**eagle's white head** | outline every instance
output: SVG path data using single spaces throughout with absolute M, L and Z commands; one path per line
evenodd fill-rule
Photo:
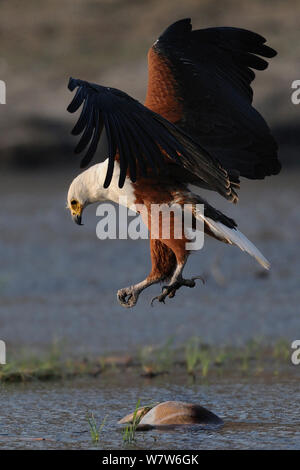
M 125 183 L 122 189 L 118 188 L 118 183 L 120 171 L 118 162 L 115 162 L 115 167 L 110 185 L 106 190 L 103 186 L 107 171 L 108 159 L 103 162 L 92 166 L 88 169 L 77 176 L 72 182 L 69 188 L 67 199 L 67 207 L 70 211 L 73 221 L 79 225 L 82 225 L 82 215 L 84 208 L 90 204 L 97 202 L 101 202 L 109 200 L 119 204 L 119 196 L 124 195 L 128 197 L 128 204 L 133 204 L 135 200 L 133 192 L 133 186 L 129 178 L 126 178 Z
M 82 213 L 85 207 L 95 202 L 102 201 L 108 198 L 108 190 L 103 188 L 103 183 L 106 169 L 102 167 L 105 162 L 100 164 L 94 165 L 77 176 L 72 182 L 68 190 L 67 203 L 67 208 L 70 210 L 73 221 L 79 225 L 82 225 Z

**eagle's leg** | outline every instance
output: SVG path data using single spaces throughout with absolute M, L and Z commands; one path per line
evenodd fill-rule
M 188 279 L 183 278 L 182 274 L 183 270 L 188 258 L 189 254 L 185 249 L 185 244 L 183 244 L 182 240 L 174 240 L 172 241 L 170 240 L 169 246 L 172 246 L 172 250 L 174 251 L 176 257 L 177 265 L 174 271 L 169 284 L 162 287 L 162 293 L 151 300 L 151 306 L 155 300 L 157 300 L 164 303 L 167 296 L 170 298 L 174 297 L 176 292 L 180 287 L 185 286 L 192 288 L 196 286 L 195 280 L 200 278 L 204 284 L 204 279 L 200 276 L 198 276 Z M 167 242 L 164 240 L 165 244 Z
M 170 279 L 175 268 L 176 264 L 176 259 L 172 250 L 159 240 L 154 239 L 150 239 L 150 248 L 151 252 L 152 268 L 150 273 L 146 279 L 134 285 L 121 289 L 116 293 L 120 304 L 124 307 L 129 308 L 135 306 L 141 292 L 148 287 L 156 283 Z
M 151 306 L 156 299 L 160 302 L 165 302 L 166 297 L 173 298 L 176 292 L 180 287 L 185 286 L 192 288 L 196 286 L 195 280 L 200 278 L 204 284 L 204 279 L 200 276 L 196 276 L 190 279 L 186 279 L 182 277 L 182 272 L 185 265 L 177 265 L 176 269 L 169 284 L 162 287 L 162 293 L 151 300 Z

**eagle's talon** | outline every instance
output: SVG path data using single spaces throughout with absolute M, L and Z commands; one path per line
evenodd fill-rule
M 175 297 L 176 289 L 173 289 L 168 295 L 169 298 L 171 298 Z
M 117 293 L 117 297 L 120 304 L 121 305 L 126 308 L 129 308 L 134 307 L 138 299 L 138 294 L 137 296 L 133 288 L 129 287 L 128 288 L 124 288 L 119 290 Z
M 162 291 L 163 291 L 162 294 L 159 295 L 151 299 L 151 306 L 153 306 L 154 301 L 157 300 L 165 304 L 165 300 L 167 296 L 170 298 L 174 297 L 175 296 L 176 288 L 175 289 L 173 284 L 172 286 L 163 286 Z
M 192 288 L 194 288 L 196 285 L 195 279 L 201 279 L 204 284 L 205 280 L 200 276 L 196 276 L 190 279 L 184 279 L 182 278 L 178 279 L 171 284 L 162 286 L 162 293 L 158 296 L 154 297 L 151 301 L 151 306 L 153 306 L 154 301 L 157 300 L 160 302 L 166 303 L 165 302 L 166 297 L 172 298 L 175 297 L 176 292 L 180 287 L 184 286 Z
M 193 281 L 198 280 L 198 279 L 202 281 L 203 284 L 205 284 L 205 279 L 201 276 L 200 275 L 198 276 L 192 277 L 192 279 Z
M 150 303 L 151 307 L 153 307 L 153 304 L 155 300 L 158 300 L 160 302 L 165 303 L 166 294 L 165 296 L 165 294 L 161 294 L 158 296 L 153 297 Z

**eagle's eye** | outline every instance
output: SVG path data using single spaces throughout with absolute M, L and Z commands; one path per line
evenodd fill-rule
M 77 204 L 77 202 L 74 198 L 71 202 L 71 206 L 75 207 Z

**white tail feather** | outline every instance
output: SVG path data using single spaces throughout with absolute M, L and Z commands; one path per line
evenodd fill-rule
M 196 212 L 196 217 L 203 218 L 205 222 L 209 225 L 209 227 L 212 231 L 217 237 L 226 241 L 231 244 L 238 246 L 241 250 L 246 252 L 257 260 L 258 263 L 266 269 L 270 269 L 270 264 L 266 258 L 262 254 L 248 238 L 241 232 L 235 228 L 230 228 L 220 222 L 217 222 L 212 219 L 208 217 L 204 217 L 200 212 Z

